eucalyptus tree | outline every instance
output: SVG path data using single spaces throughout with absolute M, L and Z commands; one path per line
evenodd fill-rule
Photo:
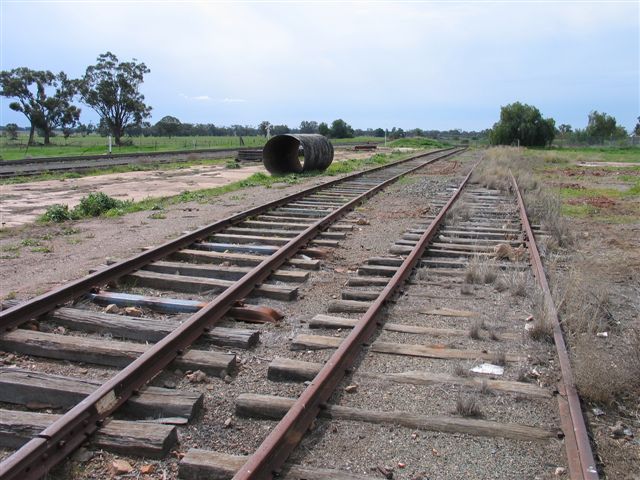
M 43 132 L 45 145 L 50 144 L 50 138 L 55 128 L 60 127 L 64 129 L 72 127 L 78 122 L 81 110 L 71 103 L 77 91 L 78 81 L 70 80 L 63 71 L 56 75 L 50 71 L 38 71 L 23 67 L 0 72 L 0 95 L 17 99 L 9 104 L 10 109 L 24 114 L 30 122 L 29 144 L 33 144 L 34 132 L 36 128 Z
M 103 123 L 114 137 L 116 145 L 120 145 L 126 128 L 141 124 L 144 119 L 150 116 L 152 108 L 144 103 L 145 97 L 139 90 L 146 74 L 150 73 L 150 69 L 142 62 L 138 63 L 136 58 L 129 62 L 120 62 L 112 52 L 107 52 L 98 56 L 96 64 L 87 67 L 86 72 L 80 83 L 80 92 L 83 102 L 95 110 Z

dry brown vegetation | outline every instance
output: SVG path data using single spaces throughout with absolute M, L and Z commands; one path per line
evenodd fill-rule
M 515 270 L 511 270 L 506 272 L 505 272 L 496 280 L 495 285 L 496 290 L 500 292 L 508 290 L 514 296 L 527 297 L 530 289 L 533 288 L 533 281 L 531 275 L 527 272 Z
M 630 395 L 640 395 L 640 326 L 622 325 L 611 313 L 611 285 L 603 280 L 603 275 L 587 262 L 574 267 L 563 275 L 561 281 L 555 280 L 555 294 L 561 321 L 565 335 L 569 336 L 572 349 L 573 365 L 576 385 L 583 398 L 596 403 L 610 405 L 617 399 Z M 618 336 L 617 348 L 613 349 L 608 339 L 614 336 Z
M 470 204 L 466 202 L 464 196 L 454 203 L 448 211 L 445 216 L 445 222 L 450 225 L 455 225 L 459 223 L 468 221 L 471 217 L 471 208 Z
M 535 177 L 532 172 L 533 168 L 539 163 L 544 163 L 544 157 L 523 157 L 518 149 L 507 147 L 495 147 L 487 150 L 481 163 L 476 168 L 472 177 L 472 181 L 488 188 L 492 188 L 507 192 L 513 190 L 509 175 L 509 169 L 513 173 L 522 192 L 529 217 L 533 223 L 539 223 L 545 231 L 549 233 L 556 242 L 551 245 L 563 246 L 570 245 L 573 240 L 571 233 L 566 222 L 561 215 L 561 201 L 558 195 L 546 188 Z
M 545 341 L 551 343 L 553 342 L 553 326 L 550 312 L 546 297 L 543 291 L 538 288 L 532 296 L 533 323 L 532 327 L 528 332 L 531 338 L 538 341 Z
M 459 397 L 457 400 L 455 413 L 463 417 L 470 417 L 477 418 L 483 416 L 481 411 L 478 399 L 474 396 L 468 396 L 466 397 Z
M 497 278 L 499 274 L 498 268 L 494 260 L 488 257 L 474 256 L 469 262 L 466 268 L 465 275 L 465 282 L 472 284 L 492 284 Z

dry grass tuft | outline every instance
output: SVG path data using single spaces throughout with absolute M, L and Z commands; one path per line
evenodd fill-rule
M 414 278 L 418 281 L 427 281 L 429 276 L 429 273 L 427 268 L 419 268 L 416 273 Z
M 532 220 L 540 223 L 543 229 L 547 231 L 553 239 L 555 243 L 549 243 L 546 247 L 555 247 L 571 245 L 574 241 L 574 237 L 567 222 L 561 214 L 561 209 L 562 203 L 560 197 L 556 194 L 538 185 L 535 189 L 528 190 L 524 189 L 523 197 L 529 215 Z
M 485 380 L 483 380 L 480 385 L 479 390 L 480 394 L 485 395 L 493 395 L 494 391 L 490 388 Z
M 473 295 L 473 289 L 470 285 L 465 283 L 466 284 L 462 284 L 460 291 L 462 295 Z
M 445 216 L 445 221 L 447 224 L 454 225 L 463 222 L 469 221 L 471 217 L 471 206 L 466 202 L 464 198 L 461 198 L 453 204 Z
M 458 364 L 459 365 L 456 365 L 454 372 L 456 376 L 462 377 L 466 377 L 470 374 L 469 373 L 466 368 L 462 365 Z
M 545 341 L 549 343 L 553 343 L 553 328 L 549 308 L 543 290 L 537 290 L 532 299 L 532 306 L 534 319 L 532 328 L 528 332 L 531 338 L 538 341 Z
M 459 397 L 456 403 L 456 408 L 455 413 L 463 417 L 477 418 L 482 416 L 482 414 L 478 399 L 474 396 L 469 397 Z
M 625 351 L 621 353 L 610 350 L 607 345 L 590 335 L 584 335 L 577 343 L 573 351 L 573 368 L 576 386 L 583 399 L 600 404 L 610 405 L 616 400 L 626 396 L 637 399 L 640 394 L 640 328 L 631 331 L 630 340 L 625 347 Z
M 495 365 L 502 366 L 506 366 L 506 356 L 504 352 L 497 352 L 492 355 L 491 363 Z
M 555 295 L 559 313 L 565 332 L 572 336 L 576 336 L 585 333 L 593 333 L 612 330 L 616 328 L 616 322 L 610 310 L 611 287 L 603 282 L 601 273 L 587 263 L 572 269 L 560 282 L 555 282 Z
M 472 339 L 476 340 L 480 340 L 481 339 L 480 332 L 480 324 L 476 321 L 470 328 L 469 333 L 469 337 Z
M 468 263 L 465 273 L 465 281 L 470 284 L 491 284 L 498 278 L 499 272 L 495 262 L 491 258 L 475 256 Z
M 489 339 L 495 341 L 501 341 L 501 339 L 497 332 L 493 329 L 489 329 Z
M 509 290 L 513 296 L 527 297 L 529 292 L 532 287 L 532 279 L 530 273 L 516 270 L 511 270 L 503 274 L 496 283 L 496 289 L 499 291 L 504 291 Z

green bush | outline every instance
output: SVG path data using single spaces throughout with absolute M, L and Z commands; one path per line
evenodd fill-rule
M 44 221 L 45 221 L 58 223 L 73 219 L 73 213 L 69 209 L 68 205 L 58 204 L 53 204 L 47 208 L 44 214 L 39 218 Z
M 80 200 L 80 204 L 73 209 L 81 216 L 95 217 L 105 213 L 110 210 L 113 209 L 121 208 L 126 205 L 126 202 L 115 199 L 101 192 L 93 193 L 93 192 Z

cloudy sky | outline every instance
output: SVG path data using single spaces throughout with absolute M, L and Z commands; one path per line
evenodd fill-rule
M 61 71 L 76 77 L 103 52 L 111 51 L 122 60 L 136 58 L 152 69 L 141 88 L 153 110 L 153 123 L 168 114 L 178 117 L 182 122 L 256 125 L 263 120 L 297 126 L 301 120 L 329 121 L 341 117 L 355 127 L 447 129 L 483 129 L 491 126 L 498 118 L 500 106 L 516 101 L 532 104 L 559 123 L 585 127 L 589 110 L 605 111 L 630 129 L 640 114 L 640 1 L 515 1 L 333 2 L 237 1 L 233 2 L 159 1 L 1 1 L 1 69 L 23 67 Z M 10 110 L 6 99 L 2 99 L 0 124 L 11 122 L 26 125 L 24 117 Z M 82 122 L 96 121 L 96 114 L 84 105 Z

